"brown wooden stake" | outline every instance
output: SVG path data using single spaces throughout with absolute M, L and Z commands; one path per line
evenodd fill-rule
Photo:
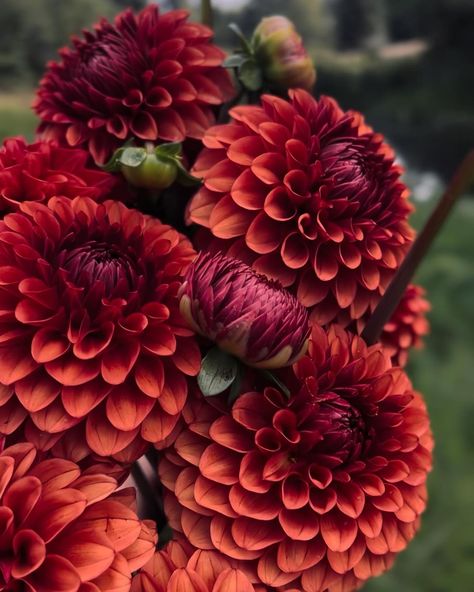
M 446 190 L 424 227 L 418 236 L 370 318 L 361 335 L 368 345 L 378 341 L 385 325 L 391 317 L 420 263 L 423 259 L 437 234 L 446 220 L 457 199 L 466 192 L 470 185 L 474 180 L 474 150 L 471 150 L 464 159 L 455 173 Z

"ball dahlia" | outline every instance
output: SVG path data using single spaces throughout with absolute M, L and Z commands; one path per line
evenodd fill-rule
M 266 592 L 266 588 L 258 585 L 253 586 L 246 574 L 234 567 L 232 560 L 215 551 L 195 549 L 185 542 L 179 543 L 172 540 L 163 551 L 157 551 L 154 555 L 133 579 L 130 592 Z
M 289 400 L 274 388 L 266 388 L 261 392 L 247 392 L 237 399 L 229 413 L 222 413 L 214 402 L 203 398 L 190 400 L 184 415 L 187 426 L 160 464 L 161 479 L 167 490 L 165 505 L 172 527 L 186 536 L 191 544 L 203 550 L 216 550 L 239 562 L 239 568 L 256 575 L 254 580 L 277 590 L 295 588 L 304 592 L 339 592 L 353 590 L 368 578 L 382 573 L 414 536 L 426 503 L 426 478 L 431 466 L 432 440 L 427 412 L 421 396 L 415 393 L 403 369 L 391 367 L 390 358 L 380 345 L 367 347 L 362 339 L 333 325 L 328 331 L 314 327 L 308 355 L 295 364 L 286 381 L 292 395 Z
M 85 421 L 85 438 L 92 451 L 103 456 L 116 454 L 138 439 L 156 442 L 167 436 L 176 424 L 187 395 L 187 375 L 196 375 L 200 366 L 200 353 L 193 334 L 186 326 L 180 314 L 177 295 L 184 273 L 195 254 L 188 240 L 172 228 L 116 202 L 97 203 L 87 198 L 52 198 L 47 205 L 30 202 L 21 204 L 20 212 L 7 215 L 0 223 L 0 360 L 0 417 L 0 433 L 7 434 L 16 429 L 27 415 L 39 430 L 48 434 L 60 434 Z
M 381 336 L 381 340 L 387 351 L 389 351 L 395 364 L 403 366 L 407 364 L 409 351 L 412 348 L 418 348 L 422 346 L 422 338 L 429 333 L 429 323 L 426 317 L 426 313 L 431 309 L 429 302 L 425 298 L 425 290 L 420 286 L 411 284 L 408 287 L 389 321 L 385 326 Z
M 65 48 L 60 51 L 61 61 L 51 62 L 39 88 L 35 108 L 42 121 L 38 132 L 68 145 L 86 147 L 98 164 L 107 161 L 115 149 L 131 138 L 141 141 L 182 141 L 187 137 L 200 139 L 207 127 L 214 122 L 213 108 L 232 96 L 233 88 L 229 75 L 221 65 L 225 54 L 210 42 L 212 31 L 203 25 L 187 21 L 188 13 L 178 9 L 161 15 L 157 6 L 153 4 L 136 15 L 129 10 L 118 15 L 113 24 L 103 19 L 94 28 L 94 32 L 84 32 L 84 39 L 73 38 L 73 48 Z
M 213 256 L 205 252 L 200 254 L 189 268 L 181 291 L 180 308 L 183 316 L 194 330 L 214 342 L 223 350 L 241 359 L 248 365 L 263 368 L 275 368 L 290 365 L 305 353 L 308 344 L 309 330 L 308 314 L 305 308 L 286 290 L 277 283 L 257 273 L 248 266 L 238 260 L 218 254 Z
M 50 197 L 61 196 L 72 198 L 79 196 L 87 196 L 96 201 L 107 199 L 117 182 L 116 177 L 103 171 L 86 166 L 90 155 L 85 150 L 63 148 L 50 141 L 38 141 L 30 145 L 22 137 L 13 137 L 5 140 L 0 150 L 0 214 L 19 210 L 19 204 L 25 201 L 46 202 Z
M 153 554 L 157 536 L 153 524 L 139 520 L 135 512 L 133 498 L 128 490 L 114 493 L 117 487 L 116 481 L 108 475 L 80 470 L 74 463 L 57 458 L 35 463 L 36 451 L 30 443 L 22 443 L 6 449 L 0 454 L 0 547 L 2 551 L 0 561 L 0 591 L 7 592 L 26 590 L 30 592 L 109 592 L 130 590 L 132 573 L 146 563 Z
M 344 112 L 332 98 L 321 97 L 319 101 L 303 90 L 292 90 L 289 101 L 269 95 L 263 96 L 261 106 L 239 106 L 232 109 L 232 123 L 212 127 L 203 140 L 206 147 L 195 164 L 194 175 L 203 177 L 204 185 L 191 201 L 188 210 L 188 220 L 208 229 L 203 235 L 207 242 L 214 236 L 216 247 L 251 264 L 256 270 L 279 280 L 283 286 L 293 290 L 304 305 L 312 310 L 312 318 L 323 325 L 336 318 L 343 324 L 359 318 L 374 307 L 404 256 L 412 240 L 413 233 L 407 221 L 411 209 L 406 188 L 400 180 L 401 169 L 395 165 L 393 153 L 380 136 L 371 130 L 358 112 Z

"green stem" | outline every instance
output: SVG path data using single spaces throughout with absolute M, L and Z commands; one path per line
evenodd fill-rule
M 213 27 L 214 19 L 213 17 L 212 0 L 201 0 L 201 22 L 211 28 Z
M 392 315 L 418 267 L 441 228 L 459 197 L 465 193 L 474 179 L 474 150 L 471 150 L 464 159 L 455 173 L 446 190 L 432 214 L 412 246 L 382 298 L 375 309 L 362 333 L 362 337 L 369 345 L 377 342 L 385 325 Z
M 291 394 L 289 390 L 271 371 L 263 369 L 259 370 L 262 374 L 264 376 L 278 387 L 289 400 L 291 396 Z

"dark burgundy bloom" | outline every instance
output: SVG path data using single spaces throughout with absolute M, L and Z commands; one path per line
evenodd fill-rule
M 422 338 L 429 333 L 429 323 L 426 317 L 426 313 L 431 309 L 429 302 L 424 298 L 425 290 L 419 285 L 409 285 L 395 311 L 389 321 L 384 327 L 381 337 L 381 341 L 387 350 L 391 355 L 394 363 L 403 366 L 407 363 L 409 351 L 413 347 L 418 348 L 422 346 Z
M 236 356 L 249 365 L 262 368 L 275 368 L 290 365 L 304 354 L 308 346 L 309 328 L 307 311 L 294 297 L 277 282 L 257 273 L 241 261 L 218 254 L 213 256 L 208 253 L 201 253 L 189 268 L 181 292 L 180 310 L 183 315 L 194 330 L 214 342 L 222 349 Z
M 103 19 L 94 28 L 94 32 L 84 32 L 84 39 L 73 38 L 73 48 L 65 48 L 60 51 L 61 62 L 51 62 L 39 88 L 35 108 L 42 120 L 39 130 L 44 136 L 54 138 L 70 146 L 81 146 L 87 148 L 98 163 L 103 163 L 111 156 L 114 150 L 133 137 L 138 141 L 182 141 L 187 137 L 200 139 L 206 130 L 214 121 L 213 109 L 232 96 L 233 89 L 229 75 L 221 65 L 225 54 L 210 42 L 212 31 L 203 25 L 186 21 L 189 14 L 181 9 L 160 14 L 157 5 L 151 5 L 135 16 L 130 9 L 118 15 L 113 24 Z
M 216 240 L 212 246 L 250 264 L 258 271 L 276 279 L 294 292 L 305 306 L 312 309 L 312 319 L 323 325 L 336 318 L 345 325 L 373 310 L 412 242 L 413 232 L 407 221 L 411 209 L 406 188 L 400 180 L 401 168 L 394 164 L 394 156 L 382 137 L 366 125 L 361 114 L 352 111 L 344 112 L 332 98 L 321 97 L 319 101 L 303 90 L 292 90 L 289 101 L 269 95 L 263 96 L 261 105 L 238 106 L 231 110 L 233 121 L 210 129 L 203 140 L 206 147 L 195 164 L 194 175 L 204 178 L 204 185 L 191 201 L 187 219 L 207 229 L 202 235 L 202 244 L 209 248 L 213 236 Z
M 0 455 L 0 591 L 5 592 L 103 592 L 126 591 L 130 589 L 132 573 L 145 564 L 153 554 L 157 538 L 154 525 L 147 521 L 140 521 L 136 514 L 134 495 L 129 490 L 116 491 L 117 483 L 113 477 L 93 470 L 83 471 L 74 463 L 60 459 L 50 459 L 38 462 L 35 448 L 29 443 L 21 443 L 4 450 Z
M 177 295 L 184 275 L 195 254 L 188 240 L 173 229 L 118 202 L 107 201 L 100 205 L 87 198 L 52 198 L 47 205 L 31 202 L 21 203 L 20 212 L 6 215 L 0 225 L 0 360 L 0 396 L 0 434 L 12 434 L 28 418 L 40 432 L 59 436 L 80 423 L 85 430 L 81 435 L 95 453 L 104 456 L 114 455 L 143 441 L 157 442 L 168 436 L 178 420 L 187 395 L 187 376 L 197 374 L 200 367 L 200 352 L 194 336 L 181 317 Z
M 404 549 L 417 531 L 426 502 L 426 479 L 431 466 L 432 439 L 427 411 L 421 396 L 415 392 L 403 370 L 392 366 L 388 355 L 379 344 L 367 347 L 361 338 L 333 325 L 328 331 L 314 327 L 308 353 L 295 364 L 286 381 L 291 393 L 289 400 L 274 388 L 267 387 L 261 392 L 247 392 L 237 399 L 229 412 L 225 412 L 217 400 L 200 397 L 188 400 L 183 416 L 188 424 L 160 464 L 160 476 L 167 491 L 165 505 L 172 527 L 198 549 L 215 549 L 238 563 L 238 567 L 254 577 L 252 581 L 280 591 L 291 588 L 305 592 L 349 592 L 390 567 L 397 553 Z
M 20 202 L 29 201 L 46 202 L 50 197 L 61 196 L 72 198 L 80 196 L 86 196 L 96 201 L 100 201 L 110 197 L 111 191 L 117 183 L 116 177 L 98 169 L 89 167 L 87 163 L 89 156 L 88 151 L 60 147 L 49 141 L 38 141 L 30 145 L 22 137 L 13 137 L 5 140 L 0 151 L 0 213 L 18 211 Z

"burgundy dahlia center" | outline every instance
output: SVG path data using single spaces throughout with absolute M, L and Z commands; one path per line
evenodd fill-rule
M 139 274 L 132 259 L 113 245 L 92 241 L 72 250 L 66 256 L 62 265 L 69 273 L 70 279 L 78 286 L 88 289 L 100 281 L 104 287 L 104 295 L 108 297 L 122 293 L 128 293 L 136 287 Z

